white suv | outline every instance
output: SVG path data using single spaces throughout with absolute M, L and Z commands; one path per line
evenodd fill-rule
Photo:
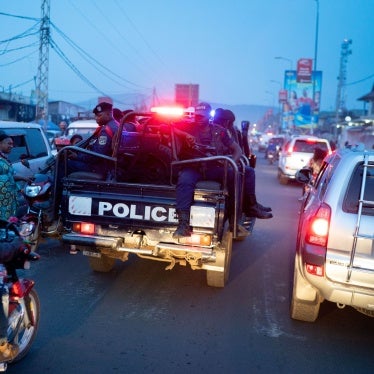
M 312 136 L 302 136 L 294 136 L 284 144 L 279 155 L 278 170 L 278 179 L 281 184 L 287 184 L 289 180 L 295 180 L 295 176 L 297 171 L 308 165 L 309 162 L 313 155 L 315 148 L 319 148 L 331 154 L 331 148 L 328 140 Z
M 291 317 L 298 320 L 313 322 L 317 319 L 321 303 L 325 300 L 336 303 L 339 309 L 348 305 L 369 316 L 374 317 L 374 152 L 356 148 L 339 150 L 326 157 L 317 178 L 311 185 L 301 207 L 298 227 L 294 271 L 294 279 L 291 306 Z M 304 169 L 298 173 L 298 182 L 310 182 L 312 178 L 310 170 Z

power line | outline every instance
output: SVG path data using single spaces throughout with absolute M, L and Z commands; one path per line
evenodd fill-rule
M 31 20 L 40 21 L 40 18 L 29 17 L 16 15 L 11 14 L 2 12 L 0 12 L 0 15 L 12 17 L 17 18 Z
M 141 88 L 146 88 L 128 80 L 120 76 L 102 64 L 96 59 L 88 54 L 89 53 L 85 51 L 81 48 L 64 33 L 53 23 L 51 21 L 51 24 L 56 31 L 64 38 L 66 42 L 78 52 L 90 65 L 94 67 L 101 73 L 116 83 L 119 84 L 119 83 L 111 78 L 106 74 L 104 74 L 102 70 L 100 70 L 92 64 L 92 62 L 96 63 L 99 66 L 104 70 L 109 73 L 121 80 L 129 84 L 140 87 Z
M 349 86 L 357 84 L 365 81 L 374 77 L 374 74 L 372 74 L 362 79 L 352 82 L 345 84 L 345 86 Z

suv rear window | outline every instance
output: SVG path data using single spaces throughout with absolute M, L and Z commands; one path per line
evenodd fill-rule
M 313 153 L 315 149 L 315 148 L 319 148 L 325 151 L 329 151 L 326 143 L 324 142 L 312 141 L 300 140 L 296 140 L 293 149 L 294 152 L 298 152 Z
M 357 165 L 354 172 L 351 177 L 344 201 L 343 206 L 343 212 L 358 214 L 358 202 L 360 195 L 361 185 L 363 174 L 363 162 L 362 164 Z M 374 202 L 374 167 L 370 167 L 372 168 L 367 168 L 366 181 L 366 185 L 363 200 Z M 374 216 L 374 206 L 363 205 L 362 214 L 367 215 Z M 369 164 L 374 166 L 373 162 Z

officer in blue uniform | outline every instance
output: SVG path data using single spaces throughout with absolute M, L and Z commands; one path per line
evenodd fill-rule
M 119 127 L 118 123 L 113 116 L 113 109 L 112 104 L 105 102 L 98 104 L 93 110 L 98 127 L 91 137 L 89 138 L 87 146 L 85 148 L 90 151 L 109 156 L 112 156 L 113 150 L 113 141 Z M 105 160 L 83 153 L 70 153 L 68 166 L 69 172 L 78 171 L 87 171 L 99 173 L 106 173 L 108 165 Z
M 229 134 L 223 127 L 210 123 L 210 118 L 211 106 L 207 103 L 200 103 L 195 109 L 195 122 L 182 124 L 177 128 L 184 133 L 186 141 L 180 153 L 180 159 L 192 159 L 202 157 L 209 156 L 209 151 L 205 152 L 199 149 L 199 145 L 213 148 L 211 156 L 224 154 L 223 149 L 230 149 L 231 157 L 237 162 L 240 158 L 242 153 L 238 144 L 231 138 Z M 193 202 L 194 189 L 198 181 L 204 179 L 222 182 L 224 174 L 223 165 L 208 165 L 203 169 L 191 166 L 185 167 L 179 172 L 176 190 L 176 208 L 179 224 L 176 230 L 173 234 L 174 238 L 186 237 L 191 235 L 189 223 L 190 213 L 190 208 Z M 228 183 L 229 194 L 229 198 L 234 197 L 234 183 Z M 233 180 L 232 170 L 229 167 L 229 180 Z M 232 201 L 229 205 L 232 205 Z

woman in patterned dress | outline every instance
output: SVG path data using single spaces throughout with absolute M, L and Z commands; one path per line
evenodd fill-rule
M 0 131 L 0 219 L 7 220 L 12 216 L 16 215 L 17 203 L 17 188 L 16 181 L 21 180 L 27 181 L 29 179 L 18 176 L 15 176 L 13 167 L 7 156 L 11 151 L 13 147 L 13 142 L 12 138 L 3 131 Z

